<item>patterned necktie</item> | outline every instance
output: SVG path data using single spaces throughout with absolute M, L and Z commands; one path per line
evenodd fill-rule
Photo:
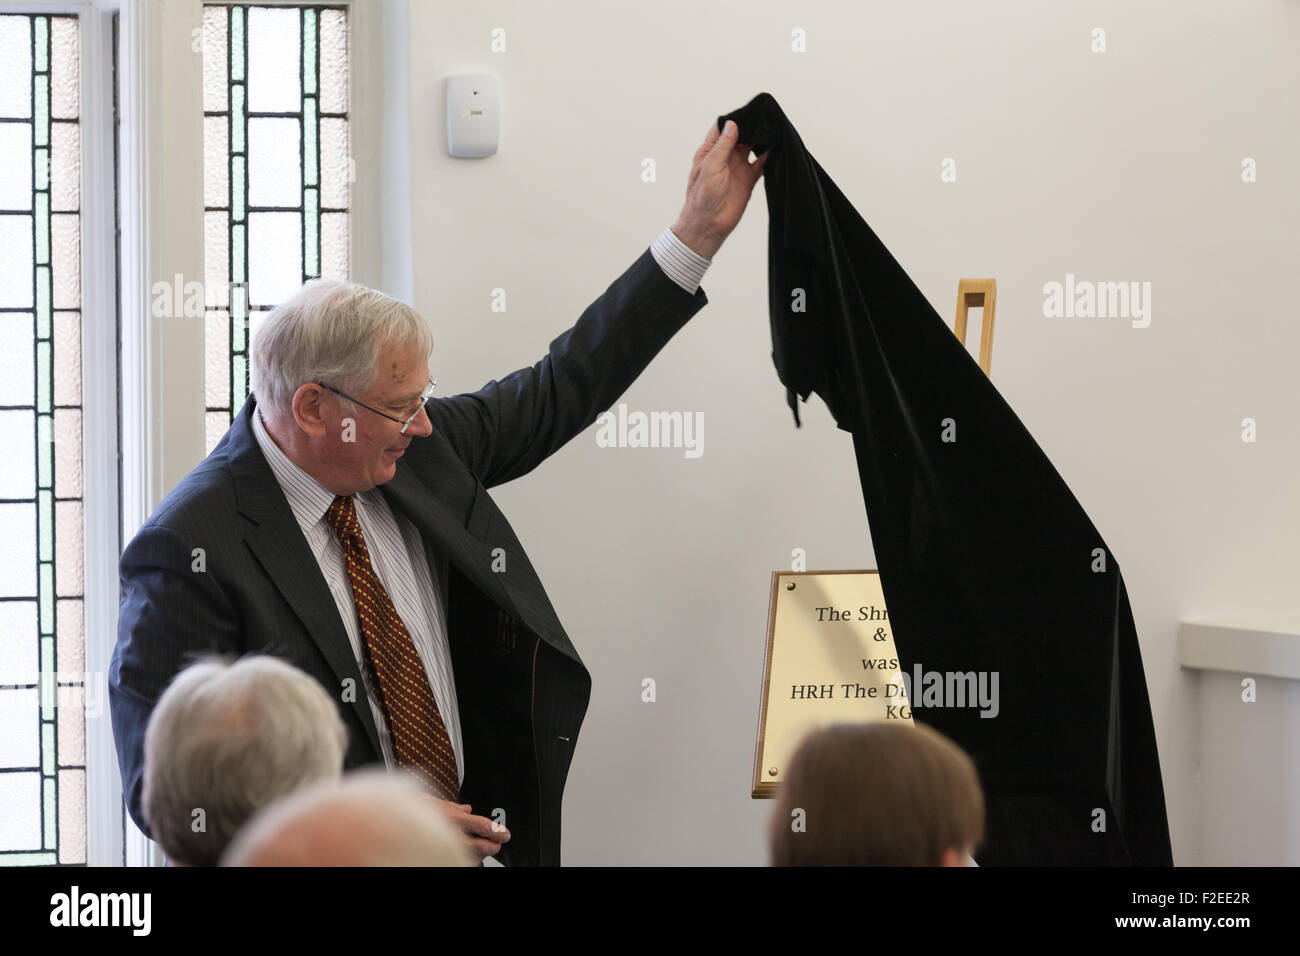
M 366 661 L 378 687 L 381 704 L 390 730 L 398 765 L 414 770 L 433 794 L 454 801 L 459 791 L 457 767 L 449 736 L 416 649 L 391 600 L 373 568 L 351 496 L 336 497 L 325 516 L 341 544 L 363 638 Z

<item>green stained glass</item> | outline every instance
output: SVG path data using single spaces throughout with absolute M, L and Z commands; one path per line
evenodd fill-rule
M 49 42 L 49 21 L 47 17 L 35 17 L 33 27 L 35 56 L 33 63 L 33 70 L 38 73 L 49 70 L 48 54 Z
M 318 182 L 317 172 L 318 164 L 318 132 L 319 126 L 316 99 L 308 98 L 303 101 L 303 183 L 308 186 L 315 186 Z
M 43 489 L 38 491 L 38 559 L 43 562 L 52 562 L 54 557 L 53 550 L 54 542 L 53 527 L 54 529 L 53 490 Z
M 55 653 L 54 638 L 49 634 L 43 634 L 41 638 L 41 668 L 43 677 L 40 690 L 43 719 L 52 719 L 55 702 Z
M 51 373 L 51 353 L 52 343 L 47 340 L 41 340 L 36 343 L 37 367 L 37 411 L 45 413 L 51 411 L 52 378 Z M 42 444 L 49 440 L 44 429 L 48 427 L 48 419 L 43 419 L 41 423 L 42 432 L 41 437 Z M 38 329 L 38 334 L 42 331 L 48 336 L 50 331 Z
M 34 102 L 35 110 L 34 145 L 40 147 L 49 146 L 49 80 L 48 75 L 39 75 L 34 78 Z
M 47 722 L 42 724 L 42 773 L 46 775 L 53 775 L 55 771 L 55 725 Z
M 246 161 L 244 156 L 231 156 L 231 183 L 232 221 L 241 222 L 246 218 L 245 199 L 245 189 Z
M 49 187 L 49 154 L 50 152 L 48 148 L 35 149 L 35 170 L 36 174 L 35 185 L 35 189 L 40 190 L 47 190 Z
M 230 77 L 232 81 L 241 81 L 245 79 L 244 70 L 244 60 L 245 50 L 244 29 L 245 7 L 232 7 L 231 12 L 230 45 Z
M 42 562 L 40 566 L 39 581 L 39 600 L 40 610 L 39 617 L 41 633 L 53 633 L 55 625 L 54 603 L 55 599 L 53 564 Z
M 231 226 L 232 283 L 243 286 L 247 281 L 246 270 L 247 262 L 245 246 L 246 227 L 241 224 Z M 232 312 L 236 309 L 232 300 Z
M 230 138 L 232 152 L 242 152 L 245 148 L 245 112 L 244 108 L 245 98 L 245 88 L 241 83 L 231 87 L 232 120 Z
M 39 414 L 37 418 L 37 483 L 39 488 L 46 489 L 52 488 L 53 482 L 53 423 L 52 416 L 47 414 Z
M 36 268 L 36 324 L 38 337 L 47 338 L 51 335 L 51 274 L 49 265 L 41 265 Z
M 312 188 L 304 192 L 305 215 L 304 220 L 304 271 L 306 275 L 315 277 L 320 275 L 319 212 L 319 203 L 318 192 Z
M 48 191 L 35 192 L 35 263 L 39 265 L 48 265 L 50 261 L 49 237 L 50 233 L 50 200 Z
M 57 845 L 57 813 L 56 782 L 53 777 L 43 777 L 44 807 L 44 849 L 54 849 Z
M 0 866 L 54 866 L 58 861 L 57 854 L 52 852 L 39 852 L 35 853 L 6 853 L 0 854 Z
M 317 12 L 312 9 L 305 9 L 302 16 L 303 35 L 302 39 L 303 61 L 303 94 L 313 94 L 317 91 L 316 74 L 317 47 L 316 43 L 317 27 Z
M 231 363 L 232 373 L 232 395 L 237 397 L 238 404 L 234 410 L 237 411 L 247 397 L 248 391 L 247 368 L 246 357 L 242 354 L 233 354 Z

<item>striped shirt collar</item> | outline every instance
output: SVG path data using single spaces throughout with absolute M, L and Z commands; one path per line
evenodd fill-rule
M 333 502 L 336 496 L 295 464 L 279 447 L 266 429 L 260 411 L 255 408 L 252 417 L 255 437 L 277 480 L 304 535 L 317 525 Z

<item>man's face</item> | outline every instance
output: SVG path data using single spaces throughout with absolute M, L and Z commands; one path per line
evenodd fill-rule
M 337 494 L 351 494 L 367 490 L 393 479 L 398 459 L 413 439 L 431 434 L 433 425 L 422 410 L 403 434 L 400 421 L 393 421 L 359 405 L 349 410 L 348 402 L 331 392 L 324 392 L 319 413 L 326 427 L 325 434 L 314 442 L 316 454 L 329 481 L 323 483 Z M 427 358 L 415 349 L 386 346 L 379 352 L 378 377 L 374 386 L 362 393 L 348 392 L 356 399 L 397 419 L 404 420 L 419 406 L 419 398 L 430 379 Z

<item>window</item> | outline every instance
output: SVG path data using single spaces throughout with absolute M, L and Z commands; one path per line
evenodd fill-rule
M 80 39 L 78 19 L 72 16 L 0 15 L 0 330 L 0 444 L 5 452 L 0 464 L 0 752 L 0 865 L 85 863 L 87 846 L 85 680 L 82 420 Z
M 204 7 L 203 38 L 205 227 L 205 417 L 207 450 L 214 448 L 248 395 L 250 328 L 257 318 L 312 277 L 349 278 L 349 189 L 354 177 L 349 147 L 348 97 L 349 77 L 347 11 L 343 8 L 211 4 Z

